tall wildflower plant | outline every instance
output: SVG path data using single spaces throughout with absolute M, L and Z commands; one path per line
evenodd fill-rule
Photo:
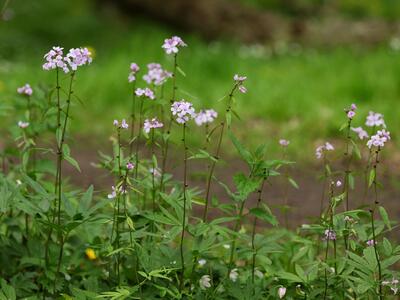
M 330 178 L 332 173 L 330 165 L 329 157 L 328 156 L 328 152 L 332 151 L 335 149 L 333 145 L 329 142 L 325 142 L 324 144 L 317 147 L 315 153 L 317 159 L 322 159 L 323 161 L 323 169 L 324 169 L 322 177 L 323 182 L 322 187 L 322 192 L 320 200 L 320 216 L 322 215 L 324 208 L 324 203 L 326 195 L 327 183 L 329 183 Z
M 173 69 L 172 73 L 169 73 L 168 76 L 172 77 L 172 91 L 170 99 L 170 105 L 173 105 L 176 99 L 176 92 L 178 88 L 176 82 L 177 72 L 184 74 L 178 65 L 178 56 L 179 50 L 183 47 L 187 47 L 187 45 L 181 38 L 177 36 L 172 37 L 164 40 L 162 47 L 167 55 L 173 55 Z M 166 166 L 168 158 L 169 146 L 171 129 L 173 122 L 173 115 L 171 110 L 169 121 L 166 129 L 166 133 L 163 138 L 163 154 L 161 170 L 160 191 L 164 191 L 164 182 L 166 174 Z
M 79 68 L 92 62 L 91 53 L 87 48 L 73 48 L 64 56 L 63 48 L 59 47 L 53 47 L 44 57 L 46 61 L 43 65 L 43 69 L 48 71 L 55 70 L 56 76 L 56 105 L 57 113 L 56 136 L 56 176 L 54 186 L 55 200 L 52 221 L 57 229 L 58 233 L 59 251 L 56 274 L 54 282 L 54 290 L 56 286 L 57 277 L 61 267 L 64 245 L 66 237 L 63 235 L 61 215 L 62 203 L 62 163 L 64 159 L 79 169 L 77 162 L 70 156 L 70 148 L 65 142 L 68 123 L 70 116 L 70 109 L 73 96 L 73 85 L 76 73 Z M 61 85 L 60 87 L 60 75 L 61 71 L 70 75 L 68 87 L 66 91 L 67 98 L 64 104 L 60 96 Z M 48 265 L 48 245 L 52 232 L 52 226 L 48 235 L 45 251 L 45 261 Z

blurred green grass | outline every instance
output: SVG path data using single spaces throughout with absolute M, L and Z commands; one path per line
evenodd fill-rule
M 40 83 L 53 83 L 55 74 L 42 70 L 43 55 L 53 44 L 65 47 L 89 46 L 94 49 L 96 55 L 92 65 L 79 71 L 76 91 L 85 106 L 74 106 L 72 129 L 75 134 L 107 142 L 107 136 L 113 131 L 110 125 L 114 118 L 128 117 L 130 108 L 130 89 L 127 79 L 130 61 L 139 63 L 143 70 L 148 62 L 159 62 L 171 70 L 172 60 L 163 53 L 161 46 L 164 38 L 174 34 L 180 35 L 190 45 L 180 53 L 179 63 L 188 76 L 178 76 L 178 96 L 194 102 L 197 108 L 214 107 L 223 112 L 222 103 L 216 101 L 229 92 L 234 73 L 247 75 L 248 94 L 237 96 L 237 110 L 243 119 L 235 122 L 234 127 L 243 140 L 253 145 L 263 142 L 267 143 L 272 154 L 276 154 L 279 148 L 277 142 L 280 137 L 291 139 L 291 152 L 297 159 L 311 157 L 316 142 L 339 137 L 338 129 L 345 120 L 343 109 L 353 102 L 359 106 L 359 113 L 355 125 L 362 125 L 368 110 L 379 111 L 385 115 L 389 129 L 396 137 L 400 131 L 399 108 L 398 104 L 400 93 L 400 53 L 385 46 L 371 49 L 358 48 L 310 49 L 290 45 L 274 52 L 268 47 L 247 47 L 226 41 L 207 43 L 190 34 L 179 32 L 156 23 L 141 19 L 127 20 L 109 9 L 98 12 L 89 2 L 73 0 L 69 2 L 45 0 L 40 3 L 26 5 L 13 1 L 14 18 L 0 26 L 1 45 L 0 92 L 1 101 L 12 103 L 17 96 L 15 89 L 28 81 L 35 87 Z M 203 138 L 199 130 L 191 135 L 192 143 L 200 143 Z M 15 122 L 16 115 L 9 115 L 8 122 Z M 145 86 L 144 82 L 140 80 L 139 86 Z M 2 120 L 0 124 L 5 125 L 6 120 Z

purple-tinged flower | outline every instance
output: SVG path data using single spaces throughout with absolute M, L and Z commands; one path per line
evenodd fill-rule
M 368 138 L 369 136 L 367 132 L 361 127 L 351 127 L 351 130 L 357 134 L 360 140 L 363 140 L 364 138 Z
M 326 229 L 324 234 L 325 236 L 325 240 L 336 240 L 336 235 L 335 231 L 330 229 Z
M 323 156 L 324 151 L 333 151 L 334 149 L 333 145 L 328 142 L 324 143 L 326 144 L 317 147 L 316 150 L 315 154 L 318 160 L 319 159 Z
M 176 116 L 176 122 L 180 124 L 184 124 L 188 121 L 196 116 L 192 103 L 183 100 L 179 101 L 175 101 L 171 106 L 171 111 L 174 116 Z
M 161 173 L 159 169 L 157 168 L 153 169 L 155 168 L 150 168 L 149 170 L 150 174 L 154 175 L 156 177 L 161 177 Z
M 126 165 L 126 167 L 129 171 L 130 170 L 134 169 L 134 165 L 135 166 L 132 162 L 128 162 Z
M 211 123 L 218 117 L 218 113 L 212 109 L 209 109 L 205 110 L 201 110 L 195 117 L 195 123 L 199 126 L 204 125 L 202 124 L 207 124 Z
M 369 141 L 368 139 L 367 146 L 368 148 L 377 147 L 383 148 L 386 142 L 390 140 L 391 139 L 390 134 L 390 132 L 389 132 L 384 129 L 380 130 L 378 130 L 376 134 L 372 136 L 371 137 Z
M 369 240 L 366 242 L 367 246 L 371 247 L 372 246 L 376 245 L 378 243 L 372 239 L 370 240 Z
M 280 138 L 279 143 L 282 147 L 287 147 L 290 143 L 290 141 L 285 139 L 281 139 Z
M 29 122 L 19 121 L 18 123 L 18 127 L 22 128 L 23 129 L 27 128 L 30 124 Z
M 65 57 L 64 60 L 68 65 L 71 69 L 72 71 L 76 71 L 79 67 L 89 64 L 92 62 L 91 53 L 87 48 L 72 48 Z
M 153 91 L 151 89 L 147 88 L 143 89 L 141 88 L 137 88 L 135 91 L 136 96 L 141 97 L 145 97 L 151 100 L 153 100 L 155 99 L 155 95 Z
M 342 184 L 343 183 L 339 180 L 338 180 L 335 185 L 337 186 L 335 187 L 340 187 Z
M 162 69 L 161 65 L 157 63 L 151 63 L 147 65 L 148 71 L 148 73 L 143 76 L 143 79 L 149 84 L 154 84 L 158 86 L 163 84 L 165 83 L 167 79 L 172 77 L 172 73 Z
M 355 105 L 354 103 L 352 104 L 351 105 L 350 109 L 354 111 L 357 109 L 356 103 Z
M 121 128 L 126 129 L 130 128 L 129 127 L 129 126 L 125 119 L 124 118 L 121 122 Z
M 146 119 L 143 126 L 143 130 L 147 133 L 149 133 L 151 129 L 160 128 L 164 127 L 163 126 L 163 123 L 160 122 L 156 119 L 158 118 L 154 118 L 150 120 L 148 119 Z
M 233 78 L 235 82 L 238 87 L 238 88 L 241 93 L 245 93 L 247 92 L 247 88 L 243 86 L 244 81 L 248 78 L 245 76 L 241 76 L 237 74 L 235 74 Z
M 366 119 L 366 121 L 365 125 L 368 127 L 378 127 L 383 126 L 381 127 L 386 128 L 386 125 L 382 114 L 373 112 L 374 111 L 370 111 Z
M 349 119 L 353 119 L 353 117 L 354 117 L 356 113 L 352 110 L 351 110 L 347 112 L 347 116 Z
M 135 81 L 136 79 L 136 74 L 140 71 L 140 67 L 135 63 L 131 63 L 130 66 L 130 72 L 128 77 L 128 81 L 131 82 Z
M 112 186 L 112 191 L 108 196 L 107 195 L 108 199 L 113 199 L 117 197 L 119 193 L 120 194 L 126 194 L 127 192 L 121 185 L 119 188 L 115 188 L 117 187 Z
M 113 123 L 114 126 L 120 128 L 124 129 L 128 129 L 129 127 L 129 126 L 125 119 L 122 119 L 121 124 L 118 120 L 114 120 Z
M 278 290 L 278 295 L 279 299 L 281 299 L 285 296 L 286 292 L 287 289 L 284 287 L 280 287 Z
M 46 61 L 43 65 L 43 69 L 48 71 L 54 69 L 58 68 L 62 69 L 65 73 L 68 73 L 69 71 L 68 67 L 64 60 L 63 53 L 63 48 L 61 47 L 53 47 L 49 52 L 44 55 L 44 57 Z
M 23 86 L 18 88 L 17 89 L 18 94 L 20 94 L 30 96 L 32 95 L 33 91 L 30 85 L 28 83 Z
M 162 46 L 163 49 L 165 50 L 166 54 L 175 54 L 179 52 L 179 48 L 182 47 L 186 47 L 187 45 L 181 38 L 177 36 L 173 36 L 172 38 L 164 40 L 164 44 Z

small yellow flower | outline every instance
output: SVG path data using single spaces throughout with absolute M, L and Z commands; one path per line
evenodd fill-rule
M 97 257 L 94 250 L 91 248 L 87 248 L 85 251 L 85 253 L 88 259 L 91 260 L 95 260 Z

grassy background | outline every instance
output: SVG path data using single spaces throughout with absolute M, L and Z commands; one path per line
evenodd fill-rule
M 0 26 L 0 60 L 0 101 L 7 103 L 15 101 L 17 87 L 27 82 L 37 86 L 42 83 L 53 83 L 54 73 L 42 71 L 43 56 L 52 45 L 60 45 L 66 47 L 91 46 L 96 54 L 93 65 L 79 71 L 76 92 L 86 105 L 82 107 L 75 107 L 73 113 L 76 117 L 72 126 L 74 133 L 84 137 L 89 136 L 105 142 L 112 129 L 110 125 L 113 119 L 127 117 L 131 98 L 127 79 L 130 62 L 135 61 L 144 68 L 145 64 L 156 61 L 171 69 L 172 62 L 160 48 L 164 38 L 174 34 L 180 35 L 189 45 L 180 56 L 180 65 L 188 76 L 178 76 L 179 96 L 194 102 L 197 108 L 210 107 L 223 108 L 217 100 L 226 94 L 232 85 L 233 73 L 248 75 L 248 94 L 237 96 L 238 110 L 243 119 L 234 125 L 242 138 L 252 144 L 267 142 L 273 154 L 278 148 L 277 139 L 284 137 L 291 140 L 293 154 L 304 159 L 312 157 L 315 144 L 322 139 L 334 139 L 340 134 L 336 131 L 345 120 L 343 108 L 354 102 L 359 106 L 359 116 L 354 123 L 362 125 L 368 110 L 383 112 L 394 138 L 400 133 L 399 107 L 400 85 L 400 53 L 383 44 L 380 48 L 366 49 L 359 47 L 350 48 L 318 49 L 303 48 L 297 45 L 280 45 L 276 48 L 259 46 L 247 47 L 226 41 L 207 43 L 188 33 L 177 32 L 162 25 L 141 19 L 128 20 L 118 15 L 111 8 L 100 12 L 87 1 L 43 1 L 26 4 L 16 1 L 10 4 L 14 17 Z M 198 131 L 191 136 L 194 142 L 200 142 L 202 135 Z M 11 114 L 7 120 L 15 122 L 17 117 Z M 1 125 L 7 124 L 3 118 Z M 139 85 L 144 86 L 144 82 L 140 81 Z

